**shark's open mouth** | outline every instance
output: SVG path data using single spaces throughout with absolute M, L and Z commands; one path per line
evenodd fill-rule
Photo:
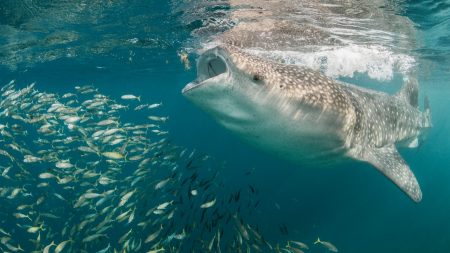
M 201 55 L 198 62 L 197 67 L 197 79 L 188 84 L 183 88 L 182 92 L 184 93 L 188 91 L 198 87 L 205 83 L 203 82 L 210 79 L 215 78 L 228 72 L 228 68 L 224 57 L 215 50 L 213 51 L 210 50 Z
M 226 72 L 227 70 L 227 68 L 225 62 L 219 57 L 218 57 L 210 60 L 207 64 L 207 75 L 211 78 Z

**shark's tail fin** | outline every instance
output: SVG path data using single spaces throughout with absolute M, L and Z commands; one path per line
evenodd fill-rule
M 424 116 L 423 125 L 425 128 L 429 128 L 432 127 L 431 118 L 431 111 L 429 103 L 429 100 L 427 96 L 425 96 L 424 101 L 424 113 L 423 111 Z

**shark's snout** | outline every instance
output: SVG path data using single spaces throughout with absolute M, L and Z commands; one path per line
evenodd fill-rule
M 204 81 L 212 79 L 224 74 L 228 73 L 228 67 L 226 59 L 226 55 L 225 55 L 216 48 L 207 51 L 201 55 L 198 61 L 197 66 L 197 79 L 192 82 L 188 84 L 183 88 L 182 93 L 185 93 L 191 90 L 199 87 L 206 83 Z

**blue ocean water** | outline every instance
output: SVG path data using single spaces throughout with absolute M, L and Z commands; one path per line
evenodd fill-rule
M 210 11 L 217 10 L 217 6 L 200 14 L 193 15 L 190 10 L 196 8 L 199 1 L 170 2 L 150 1 L 76 1 L 72 3 L 45 1 L 5 1 L 0 2 L 0 85 L 5 85 L 14 79 L 20 88 L 35 82 L 39 91 L 62 94 L 74 91 L 74 86 L 93 85 L 101 93 L 119 101 L 122 94 L 134 94 L 139 96 L 142 103 L 163 103 L 155 115 L 170 117 L 164 127 L 169 133 L 170 143 L 207 155 L 217 164 L 221 164 L 216 194 L 224 197 L 237 191 L 248 192 L 249 186 L 256 188 L 258 195 L 249 197 L 261 202 L 256 206 L 244 204 L 239 209 L 249 209 L 244 221 L 254 227 L 273 245 L 284 246 L 288 240 L 302 241 L 310 246 L 309 252 L 327 252 L 326 248 L 312 245 L 317 236 L 331 242 L 342 252 L 450 252 L 450 186 L 449 125 L 447 112 L 450 75 L 450 3 L 443 1 L 398 1 L 397 15 L 410 18 L 415 29 L 416 47 L 408 53 L 417 58 L 421 101 L 424 95 L 429 97 L 432 113 L 433 128 L 429 130 L 426 140 L 416 149 L 399 149 L 417 177 L 423 192 L 423 202 L 414 203 L 377 171 L 368 165 L 360 163 L 348 163 L 328 168 L 294 165 L 253 148 L 215 123 L 213 119 L 190 103 L 181 94 L 181 89 L 196 76 L 195 60 L 199 56 L 189 50 L 201 42 L 192 33 L 202 27 Z M 109 243 L 118 250 L 123 248 L 116 240 L 133 227 L 123 226 L 108 234 L 111 239 L 103 240 L 95 247 L 87 248 L 80 243 L 71 246 L 72 252 L 97 252 Z M 15 223 L 20 223 L 10 214 L 17 211 L 9 198 L 1 198 L 1 212 L 5 220 L 0 227 L 9 231 L 21 230 Z M 34 250 L 29 241 L 34 235 L 22 233 L 13 240 L 26 248 L 25 253 Z M 153 111 L 134 115 L 122 113 L 127 122 L 139 123 Z M 43 245 L 68 239 L 47 233 L 53 238 L 46 240 L 42 232 Z M 180 58 L 181 52 L 188 52 L 191 68 L 187 70 Z M 190 245 L 203 238 L 190 231 L 192 235 L 181 242 Z M 367 81 L 367 77 L 363 74 L 347 79 L 354 83 Z M 390 85 L 373 86 L 394 92 L 401 84 Z M 179 205 L 178 211 L 184 213 L 194 212 L 188 205 Z M 149 235 L 147 231 L 133 236 L 144 240 Z M 137 252 L 147 252 L 151 247 L 146 244 Z M 177 249 L 166 248 L 166 252 L 178 252 Z M 226 251 L 225 245 L 222 252 L 236 252 L 236 248 Z M 227 209 L 227 203 L 220 203 L 220 208 Z M 288 233 L 281 231 L 285 225 Z M 191 252 L 180 246 L 183 252 Z M 7 247 L 0 245 L 6 253 Z M 211 252 L 219 252 L 215 247 Z

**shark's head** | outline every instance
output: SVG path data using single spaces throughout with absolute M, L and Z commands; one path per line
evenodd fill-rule
M 260 90 L 264 85 L 267 89 L 267 82 L 265 82 L 265 76 L 271 65 L 265 64 L 259 59 L 240 50 L 232 46 L 219 46 L 208 50 L 203 53 L 198 60 L 197 65 L 197 79 L 187 85 L 182 91 L 185 96 L 197 104 L 201 104 L 203 100 L 205 102 L 211 97 L 218 95 L 222 97 L 229 93 L 238 93 L 247 92 L 250 90 Z
M 209 113 L 222 124 L 231 124 L 238 121 L 240 122 L 254 119 L 259 113 L 255 112 L 261 109 L 257 100 L 267 96 L 267 91 L 270 86 L 266 79 L 270 66 L 261 61 L 256 58 L 230 46 L 220 46 L 206 51 L 199 57 L 197 65 L 197 79 L 185 86 L 182 92 L 189 100 Z

